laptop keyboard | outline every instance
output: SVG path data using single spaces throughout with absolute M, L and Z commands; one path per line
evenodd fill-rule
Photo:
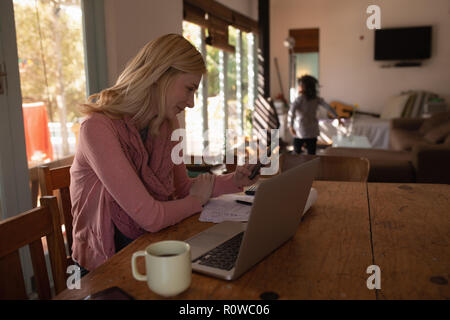
M 239 251 L 240 247 L 243 237 L 244 232 L 242 232 L 211 250 L 195 260 L 194 262 L 198 262 L 199 264 L 220 269 L 229 271 L 234 267 Z

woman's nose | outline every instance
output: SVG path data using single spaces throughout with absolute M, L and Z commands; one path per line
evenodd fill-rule
M 187 105 L 187 107 L 192 108 L 193 108 L 195 104 L 194 99 L 194 95 L 192 94 L 188 100 Z

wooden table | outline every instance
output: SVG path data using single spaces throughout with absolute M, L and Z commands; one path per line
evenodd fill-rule
M 193 273 L 191 287 L 173 299 L 259 299 L 263 292 L 274 292 L 284 299 L 450 299 L 450 287 L 448 283 L 450 276 L 450 185 L 367 183 L 316 181 L 312 184 L 318 191 L 318 200 L 304 218 L 295 236 L 280 248 L 236 280 L 229 282 Z M 78 299 L 116 285 L 138 299 L 162 299 L 148 289 L 146 282 L 138 282 L 131 276 L 131 253 L 142 250 L 152 242 L 169 239 L 185 240 L 213 224 L 199 222 L 197 214 L 176 225 L 157 233 L 142 236 L 94 271 L 81 279 L 81 290 L 64 290 L 56 299 Z M 368 290 L 367 280 L 371 275 L 365 272 L 370 265 L 379 265 L 381 272 L 381 290 Z M 139 270 L 144 273 L 144 261 L 140 258 Z

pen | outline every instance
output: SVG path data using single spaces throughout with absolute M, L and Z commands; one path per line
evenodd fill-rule
M 252 203 L 250 202 L 245 201 L 241 200 L 236 200 L 237 203 L 245 205 L 252 206 Z
M 253 180 L 255 178 L 259 171 L 262 166 L 262 164 L 261 163 L 257 163 L 255 167 L 253 169 L 250 176 L 249 177 L 250 180 Z

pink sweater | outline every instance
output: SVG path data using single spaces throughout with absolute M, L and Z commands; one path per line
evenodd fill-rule
M 70 190 L 72 206 L 73 224 L 73 259 L 86 269 L 92 271 L 108 259 L 115 253 L 114 242 L 114 225 L 111 218 L 111 201 L 122 208 L 144 231 L 155 232 L 175 224 L 195 213 L 200 212 L 202 208 L 200 202 L 188 194 L 193 181 L 187 176 L 185 164 L 173 166 L 173 173 L 177 200 L 167 201 L 158 201 L 151 196 L 125 154 L 118 137 L 118 132 L 111 119 L 101 114 L 93 114 L 81 124 L 79 144 L 71 169 L 71 181 Z M 233 174 L 216 177 L 213 193 L 213 197 L 226 193 L 239 192 L 243 189 L 235 186 L 232 180 Z

